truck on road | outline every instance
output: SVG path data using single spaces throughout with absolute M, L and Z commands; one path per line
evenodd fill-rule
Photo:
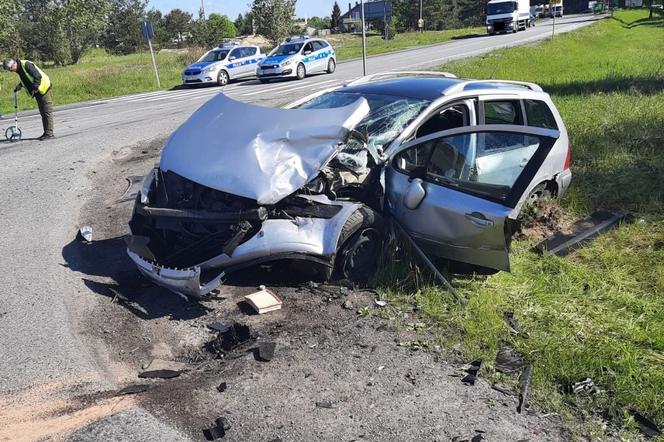
M 487 33 L 491 35 L 501 32 L 511 32 L 515 33 L 530 26 L 530 22 L 532 18 L 530 12 L 530 0 L 491 0 L 487 3 L 486 10 L 486 17 Z

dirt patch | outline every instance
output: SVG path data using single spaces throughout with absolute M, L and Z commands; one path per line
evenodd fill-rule
M 549 237 L 556 232 L 569 233 L 574 220 L 567 216 L 556 200 L 544 198 L 536 201 L 532 204 L 524 208 L 519 216 L 520 227 L 519 236 L 539 241 Z
M 359 313 L 376 308 L 374 292 L 314 284 L 294 284 L 300 274 L 296 267 L 279 268 L 271 266 L 247 270 L 222 286 L 214 298 L 203 302 L 191 302 L 144 281 L 126 255 L 123 239 L 133 203 L 116 202 L 125 190 L 124 176 L 145 174 L 155 162 L 162 141 L 151 144 L 120 151 L 103 171 L 95 174 L 96 189 L 79 220 L 95 229 L 95 238 L 90 246 L 75 241 L 62 254 L 92 295 L 98 297 L 97 306 L 82 326 L 91 346 L 96 346 L 100 364 L 116 379 L 118 387 L 137 382 L 137 374 L 157 358 L 159 368 L 184 370 L 177 378 L 148 380 L 150 389 L 133 397 L 148 411 L 183 430 L 196 439 L 203 439 L 202 429 L 212 427 L 217 417 L 225 418 L 227 440 L 432 440 L 469 439 L 481 433 L 489 440 L 558 440 L 562 437 L 556 421 L 533 413 L 516 414 L 517 398 L 493 390 L 482 378 L 473 387 L 462 384 L 463 367 L 434 354 L 398 344 L 415 340 L 414 331 L 400 328 L 395 323 Z M 211 322 L 231 320 L 250 326 L 255 335 L 252 341 L 220 358 L 206 346 L 217 334 L 206 326 Z M 242 303 L 243 296 L 255 290 L 259 284 L 269 284 L 283 300 L 283 309 L 260 316 L 248 314 Z M 270 363 L 257 359 L 255 347 L 267 341 L 277 344 Z M 216 388 L 224 381 L 227 387 L 222 393 Z

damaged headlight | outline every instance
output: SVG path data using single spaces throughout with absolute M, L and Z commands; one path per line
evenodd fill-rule
M 146 205 L 150 203 L 149 196 L 150 191 L 155 180 L 157 172 L 157 168 L 153 168 L 144 178 L 141 186 L 140 195 L 140 200 L 142 204 Z

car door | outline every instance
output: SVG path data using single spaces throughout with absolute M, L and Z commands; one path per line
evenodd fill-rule
M 314 56 L 315 72 L 321 72 L 327 70 L 327 58 L 325 55 L 325 49 L 323 45 L 322 45 L 320 41 L 313 41 L 312 45 L 314 52 L 312 55 Z
M 439 257 L 494 269 L 509 271 L 508 241 L 511 235 L 507 218 L 527 188 L 559 136 L 559 132 L 555 130 L 512 125 L 485 125 L 458 128 L 425 136 L 414 140 L 402 146 L 391 157 L 386 170 L 387 203 L 389 212 L 425 251 Z
M 302 50 L 303 62 L 305 66 L 307 73 L 311 73 L 316 72 L 316 59 L 314 51 L 312 42 L 307 42 L 304 46 Z
M 244 77 L 248 76 L 255 75 L 256 65 L 258 60 L 257 55 L 257 48 L 253 47 L 246 47 L 242 49 L 243 60 L 242 71 L 242 76 Z
M 229 62 L 226 67 L 231 78 L 237 78 L 242 76 L 243 72 L 243 48 L 239 47 L 235 47 L 230 53 L 228 57 Z

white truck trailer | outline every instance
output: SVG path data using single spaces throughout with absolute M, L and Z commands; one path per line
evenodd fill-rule
M 487 3 L 486 10 L 486 22 L 488 34 L 492 35 L 501 32 L 512 32 L 516 33 L 520 30 L 524 30 L 531 25 L 530 0 L 491 0 Z

